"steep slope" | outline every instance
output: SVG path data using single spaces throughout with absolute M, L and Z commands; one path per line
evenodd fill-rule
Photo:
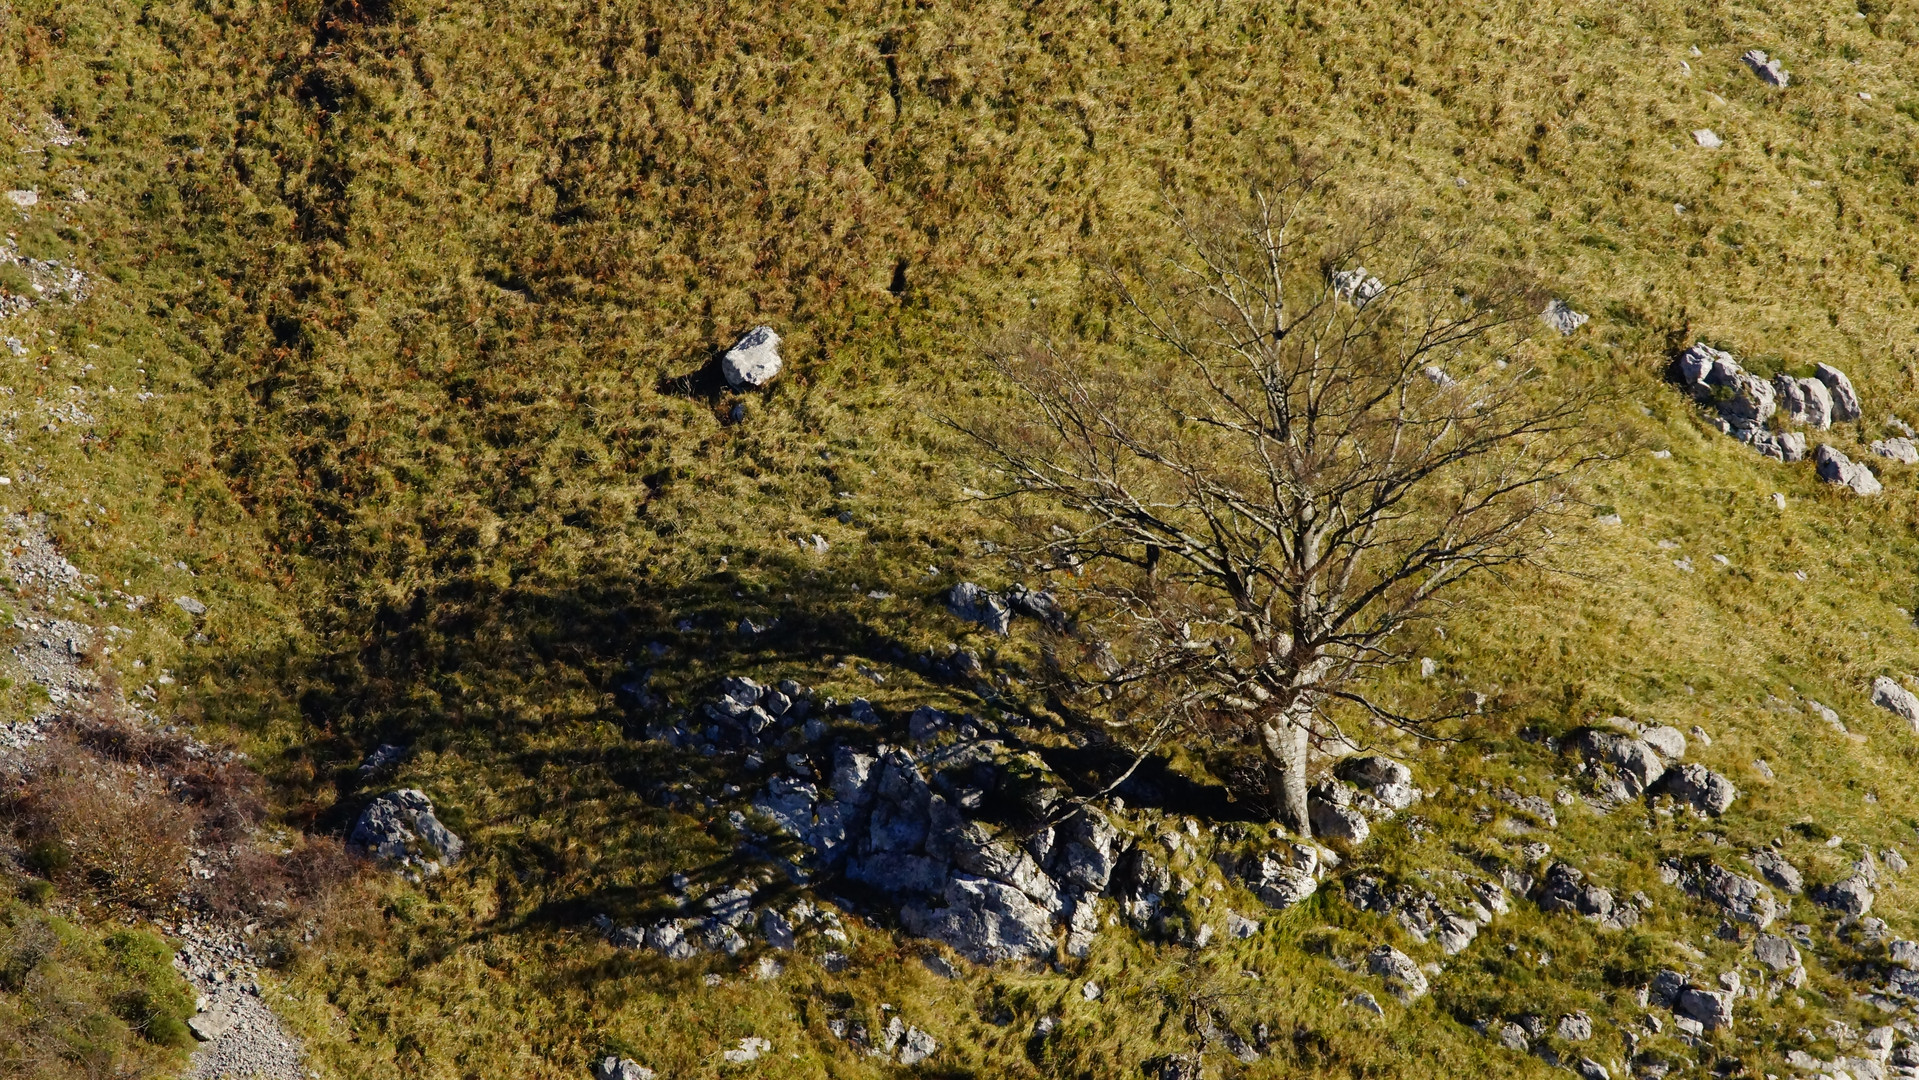
M 895 1068 L 834 1036 L 829 1020 L 903 1018 L 940 1044 L 923 1068 L 959 1074 L 1116 1076 L 1207 1043 L 1208 1022 L 1268 1030 L 1255 1063 L 1215 1036 L 1206 1068 L 1256 1075 L 1546 1070 L 1470 1025 L 1586 1012 L 1596 1034 L 1549 1050 L 1623 1069 L 1633 1048 L 1685 1069 L 1781 1073 L 1787 1051 L 1867 1056 L 1826 1026 L 1877 1027 L 1894 1016 L 1855 997 L 1884 976 L 1886 941 L 1918 935 L 1900 876 L 1880 880 L 1868 926 L 1780 892 L 1780 926 L 1807 925 L 1806 989 L 1738 1001 L 1734 1026 L 1691 1046 L 1646 1028 L 1636 990 L 1670 967 L 1702 980 L 1752 965 L 1753 932 L 1659 875 L 1662 860 L 1712 859 L 1733 870 L 1772 842 L 1818 886 L 1911 841 L 1913 731 L 1866 696 L 1873 678 L 1915 674 L 1912 469 L 1871 455 L 1889 413 L 1916 422 L 1912 285 L 1914 9 L 1908 4 L 1787 10 L 1646 5 L 991 5 L 148 4 L 16 5 L 0 70 L 16 144 L 0 188 L 33 192 L 8 250 L 80 268 L 94 287 L 7 317 L 12 408 L 0 504 L 41 514 L 79 567 L 131 595 L 200 597 L 205 620 L 162 606 L 101 667 L 261 763 L 285 826 L 339 837 L 380 790 L 419 787 L 469 849 L 458 866 L 420 885 L 384 876 L 279 973 L 280 1003 L 327 1075 L 576 1076 L 609 1051 L 672 1075 L 718 1075 L 743 1037 L 774 1044 L 751 1068 L 767 1075 L 874 1075 Z M 670 902 L 672 873 L 725 885 L 747 872 L 731 821 L 762 782 L 652 736 L 729 674 L 798 682 L 901 723 L 920 705 L 1040 714 L 1014 682 L 935 678 L 912 661 L 962 644 L 1008 679 L 1027 648 L 954 621 L 939 601 L 953 583 L 1029 578 L 978 541 L 1000 538 L 961 492 L 984 485 L 936 419 L 1000 400 L 975 360 L 978 338 L 1039 305 L 1076 309 L 1101 332 L 1082 258 L 1164 241 L 1160 206 L 1306 160 L 1328 163 L 1354 205 L 1387 198 L 1539 278 L 1593 321 L 1535 346 L 1613 382 L 1645 449 L 1597 479 L 1598 516 L 1572 574 L 1487 582 L 1427 644 L 1436 670 L 1395 687 L 1410 708 L 1482 692 L 1484 717 L 1456 747 L 1394 746 L 1431 796 L 1346 854 L 1339 884 L 1280 914 L 1208 865 L 1260 934 L 1195 951 L 1111 927 L 1083 962 L 931 972 L 882 906 L 848 922 L 850 967 L 793 959 L 776 979 L 751 978 L 757 956 L 677 962 L 614 947 L 591 919 L 631 925 Z M 1832 363 L 1858 384 L 1866 414 L 1819 437 L 1873 466 L 1887 491 L 1857 498 L 1723 436 L 1665 372 L 1695 339 L 1725 347 L 1763 375 Z M 1528 842 L 1650 909 L 1618 931 L 1521 900 L 1455 957 L 1346 898 L 1360 874 L 1417 892 L 1445 872 L 1546 874 Z M 1722 817 L 1586 807 L 1599 782 L 1547 742 L 1615 715 L 1710 734 L 1688 753 L 1742 792 Z M 725 389 L 712 355 L 763 322 L 785 338 L 786 371 L 762 394 Z M 1444 966 L 1427 996 L 1401 1008 L 1363 965 L 1377 943 Z M 1135 807 L 1129 835 L 1217 831 L 1191 807 Z M 357 766 L 381 743 L 409 751 L 376 785 Z M 1791 69 L 1781 89 L 1738 60 L 1757 46 Z M 1069 774 L 1068 739 L 1040 723 L 1031 737 Z M 1173 763 L 1205 781 L 1199 752 Z M 78 138 L 49 145 L 48 117 Z

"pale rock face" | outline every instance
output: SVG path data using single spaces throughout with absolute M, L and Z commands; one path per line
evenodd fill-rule
M 1667 762 L 1684 760 L 1687 750 L 1686 736 L 1675 728 L 1663 724 L 1645 728 L 1640 737 L 1649 745 Z
M 1859 495 L 1873 495 L 1884 490 L 1880 482 L 1865 463 L 1852 461 L 1844 454 L 1829 445 L 1822 444 L 1815 450 L 1813 455 L 1818 474 L 1822 480 L 1832 484 L 1846 487 Z
M 1830 428 L 1833 410 L 1833 398 L 1825 384 L 1814 378 L 1796 378 L 1782 373 L 1774 377 L 1774 386 L 1779 406 L 1791 421 L 1819 430 Z
M 1548 305 L 1541 317 L 1548 325 L 1566 337 L 1575 332 L 1589 320 L 1589 316 L 1573 309 L 1562 300 L 1554 299 Z
M 722 372 L 728 383 L 735 388 L 764 386 L 778 375 L 784 365 L 777 348 L 782 340 L 773 329 L 767 326 L 759 326 L 745 334 L 722 358 Z
M 1723 140 L 1711 129 L 1697 129 L 1692 133 L 1697 145 L 1706 149 L 1717 149 L 1723 145 Z
M 1798 949 L 1789 939 L 1775 935 L 1761 933 L 1755 938 L 1753 949 L 1755 957 L 1758 961 L 1775 972 L 1782 974 L 1800 966 L 1802 961 Z
M 1853 385 L 1844 372 L 1827 364 L 1822 363 L 1815 365 L 1815 377 L 1829 389 L 1833 404 L 1832 421 L 1849 421 L 1859 419 L 1862 415 L 1861 401 Z
M 1905 464 L 1919 464 L 1919 448 L 1912 439 L 1901 436 L 1874 441 L 1869 445 L 1872 452 L 1882 457 Z
M 1710 991 L 1687 987 L 1679 992 L 1674 1003 L 1674 1011 L 1681 1016 L 1694 1020 L 1707 1030 L 1730 1026 L 1733 1020 L 1733 993 L 1729 991 Z
M 1392 991 L 1403 1001 L 1410 1001 L 1422 996 L 1428 991 L 1428 982 L 1426 976 L 1410 958 L 1390 946 L 1380 945 L 1373 949 L 1367 956 L 1367 969 L 1371 974 L 1384 980 Z
M 1737 798 L 1737 789 L 1727 778 L 1698 764 L 1686 764 L 1667 770 L 1662 779 L 1661 788 L 1679 800 L 1716 815 L 1724 813 Z
M 1872 703 L 1893 713 L 1908 721 L 1915 732 L 1919 734 L 1919 698 L 1888 676 L 1879 676 L 1874 679 L 1870 688 L 1870 696 Z
M 1352 270 L 1335 272 L 1332 276 L 1333 291 L 1337 297 L 1350 303 L 1356 308 L 1362 309 L 1384 291 L 1385 285 L 1376 277 L 1369 275 L 1365 267 L 1361 266 Z

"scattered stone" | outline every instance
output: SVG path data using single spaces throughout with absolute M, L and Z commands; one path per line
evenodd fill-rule
M 1769 925 L 1780 912 L 1777 902 L 1760 882 L 1728 870 L 1715 863 L 1706 863 L 1688 882 L 1688 888 L 1724 909 L 1735 920 L 1748 923 L 1763 929 Z
M 1756 936 L 1753 946 L 1755 959 L 1777 973 L 1784 973 L 1802 965 L 1802 958 L 1796 946 L 1787 938 L 1770 934 L 1762 933 Z
M 1695 129 L 1692 134 L 1697 145 L 1706 149 L 1717 149 L 1723 145 L 1723 140 L 1712 129 Z
M 651 1069 L 643 1066 L 633 1060 L 610 1055 L 595 1063 L 593 1070 L 595 1080 L 654 1080 L 657 1074 Z
M 1799 871 L 1778 852 L 1770 848 L 1762 848 L 1750 857 L 1751 863 L 1767 881 L 1789 894 L 1796 895 L 1803 890 L 1803 878 Z
M 1011 611 L 1006 602 L 996 595 L 972 582 L 960 582 L 949 591 L 946 603 L 949 611 L 960 619 L 979 624 L 995 634 L 1006 635 L 1010 630 Z
M 1583 1080 L 1611 1080 L 1611 1074 L 1603 1065 L 1589 1058 L 1581 1058 L 1578 1062 L 1575 1070 Z
M 387 793 L 377 798 L 362 811 L 348 838 L 348 845 L 373 857 L 396 862 L 429 874 L 458 861 L 464 848 L 464 842 L 437 819 L 430 799 L 417 789 L 403 789 Z
M 1364 991 L 1356 993 L 1350 1000 L 1352 1004 L 1377 1016 L 1384 1016 L 1383 1008 L 1375 997 L 1369 993 Z
M 898 1040 L 896 1059 L 901 1065 L 910 1066 L 916 1065 L 929 1059 L 937 1052 L 938 1044 L 931 1035 L 915 1026 L 908 1026 Z M 900 1022 L 896 1016 L 892 1023 L 896 1024 Z
M 1562 300 L 1555 298 L 1549 302 L 1541 317 L 1551 327 L 1566 337 L 1575 332 L 1589 320 L 1589 316 L 1573 309 Z
M 1839 369 L 1823 363 L 1815 365 L 1815 375 L 1829 390 L 1833 403 L 1832 420 L 1837 421 L 1859 420 L 1863 413 L 1861 401 L 1849 378 Z
M 769 326 L 759 326 L 744 334 L 722 358 L 722 372 L 727 382 L 734 388 L 764 386 L 778 376 L 783 363 L 778 351 L 781 340 L 778 334 Z
M 1652 788 L 1665 773 L 1665 765 L 1659 754 L 1647 741 L 1589 728 L 1578 733 L 1570 744 L 1589 758 L 1603 761 L 1618 767 L 1626 782 L 1629 792 L 1636 796 Z
M 1775 385 L 1745 371 L 1732 355 L 1697 341 L 1674 360 L 1671 374 L 1700 404 L 1717 410 L 1721 429 L 1764 455 L 1787 463 L 1802 460 L 1805 454 L 1805 436 L 1799 432 L 1773 432 L 1766 423 L 1777 408 Z
M 205 615 L 208 609 L 205 604 L 195 598 L 188 596 L 180 596 L 175 599 L 175 604 L 190 615 L 197 617 Z
M 1883 486 L 1865 463 L 1851 461 L 1846 455 L 1827 444 L 1821 444 L 1814 450 L 1813 457 L 1819 477 L 1830 484 L 1847 487 L 1857 495 L 1873 495 L 1882 492 Z
M 1358 309 L 1362 309 L 1385 290 L 1385 285 L 1376 277 L 1369 275 L 1365 267 L 1361 266 L 1352 270 L 1336 272 L 1332 274 L 1332 286 L 1336 297 L 1349 303 Z
M 1099 1000 L 1103 995 L 1103 990 L 1096 982 L 1089 980 L 1083 984 L 1081 991 L 1083 999 L 1090 1002 Z
M 1304 901 L 1318 889 L 1316 858 L 1309 853 L 1302 855 L 1296 851 L 1286 854 L 1270 853 L 1246 862 L 1244 876 L 1249 888 L 1268 906 L 1278 910 L 1284 910 Z M 1241 935 L 1232 920 L 1238 915 L 1229 918 L 1229 929 L 1236 938 L 1258 932 L 1258 923 L 1241 919 L 1252 927 L 1247 934 Z
M 1870 444 L 1870 449 L 1879 456 L 1905 464 L 1919 464 L 1919 448 L 1910 437 L 1894 437 L 1886 439 L 1876 440 Z
M 1427 977 L 1410 958 L 1390 946 L 1381 945 L 1368 952 L 1367 967 L 1369 973 L 1384 980 L 1390 990 L 1403 1001 L 1409 1002 L 1424 995 L 1428 989 Z
M 1869 912 L 1875 899 L 1875 883 L 1871 874 L 1856 867 L 1853 873 L 1837 882 L 1814 891 L 1813 898 L 1819 904 L 1847 915 L 1860 916 Z
M 1870 698 L 1872 703 L 1891 712 L 1908 721 L 1915 732 L 1919 734 L 1919 698 L 1888 676 L 1879 676 L 1874 678 L 1870 688 Z
M 1688 763 L 1667 770 L 1661 780 L 1660 788 L 1678 800 L 1715 815 L 1723 814 L 1737 798 L 1737 789 L 1727 778 L 1700 765 Z
M 722 1056 L 728 1064 L 743 1064 L 752 1062 L 773 1049 L 772 1042 L 757 1036 L 749 1036 L 740 1040 L 736 1049 L 725 1051 Z
M 1517 1023 L 1507 1022 L 1499 1027 L 1496 1032 L 1496 1037 L 1500 1043 L 1508 1049 L 1518 1053 L 1526 1053 L 1530 1047 L 1528 1032 Z
M 1613 916 L 1618 905 L 1609 890 L 1584 882 L 1584 872 L 1562 862 L 1555 862 L 1546 872 L 1538 902 L 1542 910 L 1575 914 L 1603 922 Z
M 1574 1042 L 1590 1040 L 1593 1035 L 1593 1025 L 1590 1016 L 1582 1010 L 1561 1017 L 1556 1026 L 1556 1031 L 1560 1038 Z
M 1247 918 L 1235 912 L 1229 911 L 1227 915 L 1227 930 L 1230 937 L 1236 940 L 1245 940 L 1258 934 L 1262 928 L 1259 921 Z
M 1775 57 L 1769 58 L 1764 51 L 1757 49 L 1750 49 L 1741 58 L 1759 79 L 1775 87 L 1784 88 L 1790 84 L 1790 74 L 1783 67 L 1781 61 Z

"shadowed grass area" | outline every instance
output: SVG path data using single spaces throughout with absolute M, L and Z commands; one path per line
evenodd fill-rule
M 1780 8 L 1620 5 L 1264 4 L 120 4 L 17 4 L 0 57 L 5 116 L 23 146 L 55 115 L 83 139 L 0 161 L 0 186 L 42 193 L 15 232 L 93 276 L 91 299 L 6 320 L 30 354 L 0 361 L 13 395 L 4 505 L 40 512 L 95 586 L 93 615 L 132 631 L 101 664 L 187 721 L 254 754 L 289 825 L 340 832 L 369 795 L 352 770 L 382 740 L 415 747 L 390 784 L 425 788 L 474 854 L 424 888 L 389 882 L 288 966 L 278 991 L 329 1076 L 579 1076 L 589 1055 L 621 1047 L 668 1076 L 721 1075 L 720 1052 L 748 1034 L 773 1040 L 762 1076 L 863 1076 L 892 1069 L 826 1034 L 826 1019 L 894 1008 L 941 1040 L 933 1075 L 1110 1077 L 1191 1043 L 1190 1002 L 1205 999 L 1272 1036 L 1249 1076 L 1545 1073 L 1464 1026 L 1479 1015 L 1577 1008 L 1629 1020 L 1628 989 L 1682 940 L 1727 964 L 1738 948 L 1652 870 L 1664 856 L 1767 841 L 1808 820 L 1845 842 L 1791 841 L 1834 877 L 1843 858 L 1910 840 L 1914 738 L 1863 698 L 1872 675 L 1915 671 L 1912 468 L 1874 461 L 1888 495 L 1852 499 L 1716 435 L 1660 377 L 1671 350 L 1704 337 L 1771 369 L 1836 363 L 1862 388 L 1868 415 L 1826 436 L 1858 458 L 1890 412 L 1916 417 L 1911 71 L 1919 15 L 1910 4 Z M 1623 714 L 1711 731 L 1698 754 L 1745 791 L 1736 813 L 1713 823 L 1565 806 L 1550 843 L 1620 891 L 1647 891 L 1656 913 L 1627 936 L 1523 908 L 1448 963 L 1432 998 L 1378 1020 L 1341 1003 L 1373 983 L 1334 964 L 1382 936 L 1434 961 L 1386 922 L 1324 897 L 1196 959 L 1109 933 L 1082 971 L 976 970 L 943 982 L 880 927 L 854 926 L 856 966 L 839 975 L 798 959 L 776 980 L 613 952 L 584 919 L 646 912 L 674 869 L 725 880 L 742 871 L 723 809 L 660 808 L 661 783 L 728 784 L 642 739 L 651 714 L 619 688 L 651 669 L 653 696 L 681 704 L 728 672 L 787 678 L 898 710 L 926 700 L 983 709 L 977 690 L 924 678 L 911 658 L 961 641 L 1014 681 L 1028 646 L 973 636 L 933 602 L 955 580 L 1029 577 L 975 540 L 997 535 L 961 492 L 981 484 L 934 419 L 1003 403 L 976 360 L 977 337 L 1038 308 L 1073 311 L 1084 333 L 1105 332 L 1081 259 L 1156 242 L 1163 200 L 1238 186 L 1307 158 L 1328 165 L 1354 205 L 1384 199 L 1541 278 L 1594 321 L 1537 354 L 1616 384 L 1627 422 L 1670 459 L 1639 455 L 1602 477 L 1594 496 L 1625 523 L 1594 528 L 1570 575 L 1486 582 L 1427 644 L 1439 674 L 1394 688 L 1411 708 L 1472 688 L 1492 697 L 1475 742 L 1419 752 L 1427 838 L 1394 827 L 1354 860 L 1406 875 L 1490 853 L 1477 784 L 1567 784 L 1565 761 L 1517 735 Z M 1718 1051 L 1759 1064 L 1822 1011 L 1858 1010 L 1834 971 L 1814 970 L 1809 1005 L 1763 1002 Z M 783 334 L 788 371 L 765 392 L 734 394 L 712 377 L 714 355 L 759 322 Z M 1736 61 L 1755 45 L 1784 57 L 1793 85 L 1770 89 Z M 1909 933 L 1907 885 L 1893 883 L 1874 912 Z M 1798 699 L 1834 706 L 1863 742 L 1840 737 Z M 48 419 L 81 386 L 93 424 Z M 168 601 L 190 593 L 213 608 L 196 621 Z M 1614 1034 L 1580 1052 L 1621 1057 Z M 1005 704 L 1037 712 L 1009 680 Z

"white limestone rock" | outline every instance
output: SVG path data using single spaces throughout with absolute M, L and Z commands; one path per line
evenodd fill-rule
M 782 369 L 783 362 L 778 350 L 781 339 L 771 327 L 762 325 L 744 334 L 722 359 L 722 372 L 728 383 L 735 388 L 748 387 L 761 387 L 772 381 Z

